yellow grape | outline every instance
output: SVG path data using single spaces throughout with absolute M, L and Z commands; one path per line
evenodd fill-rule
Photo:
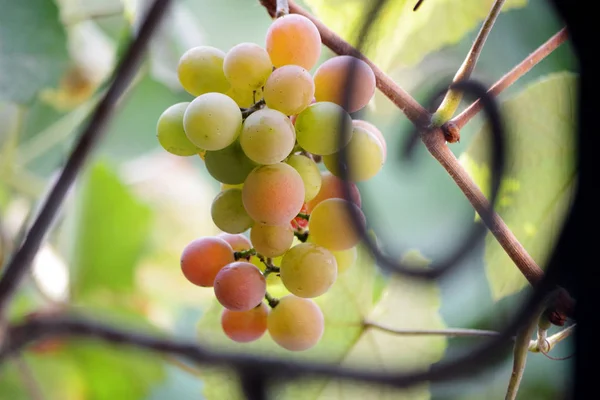
M 248 262 L 243 261 L 239 261 L 228 264 L 219 271 L 214 280 L 214 290 L 217 300 L 226 308 L 233 311 L 248 311 L 255 307 L 261 302 L 265 295 L 266 291 L 266 281 L 260 270 L 254 265 Z
M 264 87 L 264 97 L 266 104 L 269 108 L 277 110 L 288 116 L 300 113 L 310 104 L 314 96 L 315 88 L 312 76 L 302 67 L 295 65 L 285 65 L 272 72 Z
M 261 302 L 259 305 L 248 311 L 232 311 L 224 308 L 221 317 L 221 325 L 224 333 L 232 340 L 236 342 L 243 343 L 251 342 L 256 340 L 263 336 L 267 329 L 267 319 L 269 312 L 269 308 L 266 304 Z
M 282 225 L 290 222 L 299 212 L 304 202 L 304 187 L 302 179 L 295 169 L 284 163 L 268 165 L 258 167 L 251 172 L 246 179 L 242 192 L 243 204 L 251 218 L 258 222 L 270 225 Z
M 280 162 L 288 156 L 294 147 L 296 139 L 294 127 L 287 116 L 277 110 L 267 109 L 261 109 L 248 116 L 244 122 L 240 138 L 240 143 L 245 154 L 253 161 L 259 164 L 275 164 Z
M 283 255 L 291 246 L 294 238 L 294 233 L 290 224 L 288 223 L 281 225 L 267 225 L 257 223 L 252 228 L 250 232 L 250 240 L 257 252 L 266 257 L 275 257 Z
M 180 263 L 182 271 L 187 280 L 196 285 L 204 287 L 212 287 L 216 276 L 221 269 L 226 265 L 235 261 L 232 247 L 227 242 L 220 238 L 214 237 L 203 237 L 193 241 L 186 246 L 182 253 Z
M 321 39 L 320 34 L 314 23 L 304 16 L 296 14 L 290 14 L 279 18 L 274 21 L 269 28 L 266 35 L 266 48 L 271 58 L 273 65 L 278 68 L 284 65 L 297 65 L 307 70 L 311 69 L 316 65 L 321 53 Z
M 252 245 L 249 239 L 245 236 L 241 234 L 232 234 L 224 232 L 217 235 L 217 237 L 222 239 L 229 243 L 233 250 L 235 252 L 248 250 L 252 248 Z
M 186 91 L 194 96 L 198 96 L 205 93 L 214 92 L 225 93 L 231 87 L 225 76 L 223 70 L 223 64 L 225 53 L 218 49 L 208 46 L 199 46 L 190 49 L 183 54 L 178 63 L 177 72 L 179 80 L 182 86 Z
M 358 216 L 358 219 L 363 230 L 366 228 L 366 220 L 361 210 L 354 204 L 342 199 L 333 198 L 322 201 L 311 212 L 308 225 L 310 234 L 313 242 L 331 251 L 340 251 L 350 249 L 359 243 L 361 232 L 356 229 L 349 208 L 350 206 Z
M 369 122 L 364 120 L 358 120 L 356 118 L 353 122 L 353 127 L 359 127 L 365 129 L 374 135 L 380 142 L 382 147 L 383 153 L 383 161 L 386 162 L 387 152 L 387 144 L 384 136 L 380 130 L 376 126 Z
M 350 181 L 345 182 L 339 178 L 326 171 L 321 174 L 321 186 L 317 195 L 307 203 L 307 213 L 311 213 L 314 208 L 321 202 L 329 198 L 337 198 L 346 199 L 344 186 L 345 184 L 349 185 L 350 191 L 350 198 L 359 208 L 361 205 L 361 198 L 359 190 L 356 184 Z
M 352 138 L 346 147 L 339 151 L 345 151 L 346 162 L 345 167 L 349 172 L 349 179 L 355 182 L 359 182 L 368 180 L 372 178 L 381 170 L 384 160 L 384 153 L 382 145 L 375 135 L 363 128 L 355 126 L 353 130 L 353 134 Z M 323 161 L 325 166 L 333 175 L 340 176 L 339 161 L 339 152 L 332 155 L 323 156 Z
M 286 161 L 286 163 L 294 168 L 300 175 L 304 183 L 305 193 L 304 201 L 307 202 L 313 199 L 318 194 L 321 187 L 321 173 L 316 163 L 310 158 L 303 155 L 290 155 Z
M 316 297 L 326 293 L 336 280 L 337 276 L 337 262 L 335 257 L 329 250 L 314 243 L 303 243 L 288 250 L 283 257 L 280 268 L 280 274 L 281 280 L 285 287 L 293 294 L 299 297 L 308 298 Z
M 267 51 L 263 48 L 253 43 L 240 43 L 229 50 L 224 59 L 223 67 L 224 73 L 231 86 L 237 88 L 245 90 L 256 90 L 264 86 L 267 79 L 271 73 L 273 65 Z
M 242 115 L 240 109 L 235 102 L 229 97 L 220 93 L 205 93 L 195 98 L 186 109 L 183 120 L 185 132 L 190 141 L 200 148 L 211 151 L 221 150 L 233 143 L 240 134 L 242 125 Z
M 247 230 L 252 226 L 254 222 L 248 215 L 243 205 L 242 198 L 242 190 L 234 188 L 220 192 L 214 199 L 211 206 L 211 216 L 214 223 L 218 228 L 225 232 L 233 234 L 238 234 Z
M 311 348 L 319 342 L 324 332 L 324 317 L 319 307 L 313 300 L 302 298 L 292 295 L 288 295 L 280 299 L 278 304 L 272 309 L 267 318 L 267 329 L 272 339 L 280 346 L 291 351 L 303 351 Z
M 336 152 L 350 141 L 352 136 L 352 120 L 349 114 L 337 104 L 330 102 L 316 102 L 298 114 L 295 123 L 296 134 L 298 143 L 302 148 L 311 153 L 318 155 L 328 155 Z
M 370 66 L 364 61 L 352 56 L 343 55 L 331 58 L 323 63 L 319 67 L 315 72 L 314 76 L 315 88 L 315 97 L 317 102 L 324 101 L 330 101 L 346 108 L 349 113 L 355 112 L 366 106 L 375 93 L 376 81 L 375 76 Z M 352 80 L 351 92 L 348 99 L 344 98 L 349 82 L 350 77 Z M 352 66 L 352 76 L 348 75 Z
M 336 259 L 338 276 L 343 273 L 355 264 L 358 254 L 356 246 L 349 249 L 340 251 L 331 251 L 335 258 Z M 314 243 L 312 235 L 308 235 L 307 243 Z
M 183 124 L 183 118 L 189 102 L 183 102 L 172 105 L 163 112 L 159 118 L 157 124 L 157 137 L 160 144 L 166 151 L 172 154 L 180 156 L 191 156 L 203 151 L 191 142 L 186 135 Z

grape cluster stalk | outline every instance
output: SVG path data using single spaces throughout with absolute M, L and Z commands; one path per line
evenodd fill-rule
M 180 262 L 182 273 L 191 284 L 213 289 L 217 300 L 223 307 L 221 322 L 223 331 L 231 340 L 243 343 L 258 340 L 267 332 L 275 343 L 289 351 L 304 351 L 318 344 L 325 330 L 323 313 L 313 299 L 327 293 L 340 275 L 346 273 L 356 261 L 360 234 L 351 218 L 357 213 L 364 229 L 367 223 L 361 208 L 361 198 L 356 182 L 368 181 L 382 169 L 387 153 L 384 136 L 372 122 L 352 118 L 351 114 L 364 108 L 374 95 L 376 84 L 375 74 L 367 62 L 352 56 L 334 56 L 317 67 L 322 45 L 319 31 L 311 20 L 301 15 L 289 14 L 276 18 L 266 32 L 264 47 L 254 43 L 240 43 L 225 52 L 209 45 L 190 48 L 180 57 L 177 72 L 182 87 L 194 97 L 192 101 L 174 104 L 163 112 L 157 123 L 157 139 L 166 152 L 183 157 L 200 156 L 209 174 L 222 185 L 211 206 L 212 221 L 223 232 L 215 237 L 198 237 L 184 246 Z M 345 101 L 345 86 L 351 70 L 355 85 L 350 101 Z M 350 195 L 347 199 L 341 175 L 345 171 L 350 172 Z M 272 297 L 269 290 L 282 294 L 279 298 Z

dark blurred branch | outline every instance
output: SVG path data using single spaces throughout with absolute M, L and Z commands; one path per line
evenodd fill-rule
M 13 294 L 25 275 L 29 267 L 72 184 L 79 173 L 92 150 L 100 138 L 116 104 L 134 76 L 141 62 L 151 35 L 156 28 L 165 12 L 171 0 L 155 0 L 147 14 L 137 36 L 127 51 L 114 74 L 114 79 L 109 89 L 94 111 L 53 188 L 46 199 L 39 213 L 21 246 L 6 267 L 0 281 L 0 314 L 4 311 Z
M 504 90 L 509 87 L 521 77 L 531 70 L 537 64 L 544 59 L 569 38 L 567 28 L 563 28 L 516 66 L 499 80 L 489 89 L 488 93 L 494 96 L 498 95 Z M 459 129 L 463 127 L 476 115 L 482 110 L 482 104 L 478 99 L 465 110 L 450 121 Z

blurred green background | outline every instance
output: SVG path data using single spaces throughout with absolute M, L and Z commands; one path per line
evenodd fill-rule
M 211 45 L 226 51 L 240 41 L 262 44 L 271 19 L 256 0 L 178 0 L 150 47 L 149 54 L 126 95 L 118 105 L 104 137 L 70 194 L 28 278 L 11 307 L 11 318 L 18 320 L 34 310 L 65 310 L 122 324 L 194 340 L 198 320 L 213 301 L 212 291 L 193 287 L 181 276 L 178 264 L 180 250 L 193 238 L 219 232 L 210 219 L 210 205 L 220 186 L 208 175 L 200 157 L 178 158 L 161 150 L 154 134 L 157 117 L 171 104 L 192 99 L 177 84 L 175 69 L 179 56 L 192 45 Z M 102 91 L 98 86 L 108 77 L 123 46 L 140 17 L 143 0 L 29 0 L 18 3 L 0 0 L 0 9 L 9 11 L 0 16 L 0 155 L 0 222 L 4 239 L 0 250 L 4 260 L 64 163 L 81 126 Z M 379 92 L 369 107 L 357 115 L 375 123 L 387 138 L 388 160 L 380 175 L 360 187 L 367 219 L 388 250 L 397 256 L 414 248 L 432 260 L 443 256 L 459 242 L 473 223 L 474 211 L 451 179 L 422 146 L 417 146 L 412 162 L 401 158 L 403 146 L 411 131 L 411 123 Z M 47 399 L 202 399 L 203 380 L 176 360 L 134 351 L 115 350 L 96 343 L 59 343 L 54 347 L 34 348 L 0 366 L 0 399 L 36 398 L 29 383 L 32 374 Z M 454 273 L 441 281 L 441 317 L 446 326 L 500 330 L 524 299 L 525 292 L 493 302 L 484 268 L 484 244 L 475 248 Z M 502 13 L 490 35 L 474 75 L 490 85 L 563 26 L 545 0 L 533 0 Z M 411 66 L 391 58 L 385 71 L 423 104 L 460 65 L 477 32 L 479 24 L 454 44 L 445 44 Z M 519 399 L 564 399 L 571 378 L 569 361 L 553 361 L 538 354 L 530 354 Z M 509 358 L 475 378 L 430 385 L 431 399 L 503 398 L 513 362 Z M 578 69 L 569 45 L 563 45 L 502 95 L 506 99 L 548 73 Z M 478 117 L 463 129 L 460 142 L 451 146 L 457 156 L 466 150 L 483 121 Z M 450 339 L 444 361 L 469 350 L 479 339 Z M 552 351 L 555 357 L 565 357 L 574 350 L 569 340 Z M 464 0 L 450 5 L 465 14 L 473 2 Z M 424 6 L 449 7 L 449 1 L 426 0 Z M 407 304 L 398 305 L 397 314 L 400 319 Z M 322 60 L 333 55 L 324 47 Z M 20 17 L 29 23 L 15 23 Z

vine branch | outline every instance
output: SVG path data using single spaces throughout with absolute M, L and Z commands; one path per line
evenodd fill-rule
M 447 145 L 444 130 L 440 128 L 426 129 L 431 119 L 431 114 L 363 54 L 341 38 L 308 12 L 297 5 L 293 1 L 289 1 L 290 12 L 302 15 L 311 20 L 319 30 L 323 44 L 330 48 L 334 53 L 341 55 L 352 55 L 365 61 L 372 69 L 375 75 L 378 89 L 395 104 L 420 131 L 420 137 L 430 153 L 444 168 L 467 198 L 476 211 L 481 215 L 489 214 L 490 205 L 487 199 Z M 544 273 L 498 214 L 494 212 L 490 218 L 482 218 L 484 223 L 530 284 L 534 286 L 543 279 Z M 557 309 L 552 318 L 552 322 L 557 325 L 563 325 L 567 315 L 573 308 L 572 298 L 565 296 L 563 303 L 557 304 Z M 273 18 L 276 9 L 275 0 L 259 0 Z M 549 47 L 545 52 L 539 52 L 533 59 L 541 60 L 551 52 Z M 500 80 L 495 86 L 507 87 L 517 79 L 519 75 L 503 84 Z M 567 37 L 558 40 L 563 40 Z
M 499 80 L 489 89 L 488 93 L 493 96 L 498 96 L 504 90 L 510 86 L 521 77 L 531 70 L 531 69 L 555 50 L 568 39 L 568 33 L 567 28 L 563 28 L 549 39 Z M 477 100 L 457 116 L 450 121 L 460 130 L 478 113 L 482 110 L 482 105 L 481 101 Z
M 454 76 L 453 82 L 463 81 L 469 79 L 474 69 L 489 34 L 506 0 L 496 0 L 493 5 L 480 30 L 474 42 L 463 63 Z M 455 113 L 463 97 L 461 91 L 450 89 L 446 94 L 439 107 L 432 117 L 432 125 L 439 126 L 448 121 Z
M 411 335 L 428 336 L 463 337 L 495 337 L 499 336 L 499 332 L 486 330 L 453 328 L 449 329 L 428 330 L 420 329 L 397 329 L 378 324 L 373 322 L 365 321 L 363 325 L 366 328 L 370 328 L 396 335 L 402 335 L 411 336 Z

